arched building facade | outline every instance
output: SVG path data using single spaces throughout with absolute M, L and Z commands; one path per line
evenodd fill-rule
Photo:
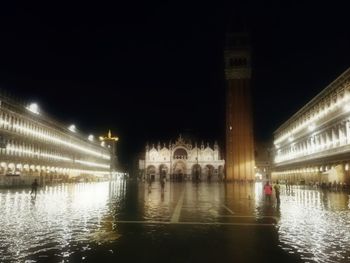
M 333 182 L 350 184 L 350 73 L 350 68 L 349 68 L 290 118 L 277 129 L 274 134 L 274 170 L 272 174 L 272 180 L 288 180 L 289 182 L 304 183 L 310 183 L 314 182 L 325 183 Z
M 95 140 L 86 136 L 75 130 L 75 126 L 69 128 L 65 125 L 49 117 L 43 112 L 39 112 L 38 106 L 34 104 L 26 106 L 0 94 L 0 186 L 7 186 L 30 185 L 35 178 L 42 184 L 48 182 L 58 182 L 66 180 L 73 177 L 86 176 L 107 176 L 110 174 L 111 160 L 111 154 L 109 148 L 102 146 Z
M 221 157 L 218 144 L 215 142 L 212 149 L 208 142 L 205 147 L 203 143 L 198 147 L 196 142 L 193 146 L 191 142 L 186 142 L 180 135 L 175 143 L 170 143 L 167 147 L 164 143 L 162 147 L 160 143 L 155 147 L 153 144 L 152 147 L 146 146 L 145 153 L 145 159 L 139 161 L 139 167 L 144 178 L 159 179 L 162 174 L 168 179 L 173 180 L 188 180 L 192 179 L 211 180 L 222 180 L 224 177 L 224 168 L 225 162 Z

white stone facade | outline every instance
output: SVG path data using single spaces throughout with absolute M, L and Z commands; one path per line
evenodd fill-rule
M 143 174 L 144 178 L 150 178 L 159 179 L 160 175 L 164 175 L 168 179 L 180 179 L 178 180 L 187 179 L 193 179 L 198 175 L 198 179 L 207 180 L 205 179 L 222 180 L 224 175 L 224 169 L 225 161 L 221 158 L 218 144 L 215 142 L 213 148 L 211 148 L 208 143 L 205 147 L 203 143 L 198 147 L 197 144 L 192 145 L 192 143 L 186 142 L 180 135 L 175 143 L 170 143 L 167 147 L 164 143 L 162 147 L 160 143 L 155 147 L 153 144 L 152 147 L 146 146 L 145 153 L 145 160 L 139 160 L 139 167 Z
M 275 149 L 274 164 L 275 170 L 272 174 L 272 178 L 285 180 L 306 182 L 310 181 L 317 182 L 341 182 L 350 183 L 350 89 L 350 68 L 349 68 L 281 126 L 274 133 L 274 141 Z
M 71 130 L 65 125 L 49 117 L 43 112 L 39 112 L 37 108 L 30 105 L 26 107 L 18 102 L 11 99 L 0 94 L 0 186 L 30 185 L 34 179 L 38 179 L 40 184 L 48 182 L 59 182 L 73 177 L 84 176 L 107 176 L 110 174 L 111 160 L 111 154 L 109 148 L 101 146 L 97 141 L 92 141 L 78 131 Z

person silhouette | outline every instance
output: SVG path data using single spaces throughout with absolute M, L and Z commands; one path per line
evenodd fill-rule
M 162 175 L 160 180 L 161 186 L 161 191 L 164 192 L 165 183 L 166 179 L 166 176 L 164 175 Z
M 148 193 L 151 193 L 152 183 L 152 179 L 150 178 L 147 179 L 148 189 Z
M 270 185 L 268 181 L 267 181 L 264 187 L 265 200 L 268 200 L 270 204 L 271 200 L 272 190 L 272 186 Z
M 35 199 L 36 198 L 38 185 L 37 179 L 35 179 L 31 186 L 31 191 L 30 195 L 34 194 Z
M 277 202 L 277 205 L 281 204 L 280 203 L 280 188 L 279 181 L 277 180 L 275 185 L 274 186 L 275 194 Z

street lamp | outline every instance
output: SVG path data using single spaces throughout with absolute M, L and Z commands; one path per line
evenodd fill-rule
M 68 128 L 69 130 L 75 133 L 76 131 L 76 126 L 73 124 L 71 124 Z
M 38 114 L 39 114 L 39 107 L 37 103 L 32 103 L 26 107 L 27 110 L 33 113 Z
M 100 141 L 117 141 L 120 139 L 117 137 L 112 137 L 110 129 L 107 136 L 107 137 L 100 136 L 100 138 L 99 136 Z

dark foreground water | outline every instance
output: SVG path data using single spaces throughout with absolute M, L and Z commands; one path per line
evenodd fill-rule
M 262 199 L 262 183 L 251 184 L 187 183 L 167 183 L 164 192 L 157 181 L 151 185 L 120 180 L 111 182 L 70 184 L 42 188 L 35 199 L 29 195 L 29 190 L 0 190 L 0 262 L 182 262 L 350 262 L 350 213 L 349 194 L 296 188 L 286 192 L 282 185 L 281 206 L 276 206 L 275 201 L 267 203 Z

